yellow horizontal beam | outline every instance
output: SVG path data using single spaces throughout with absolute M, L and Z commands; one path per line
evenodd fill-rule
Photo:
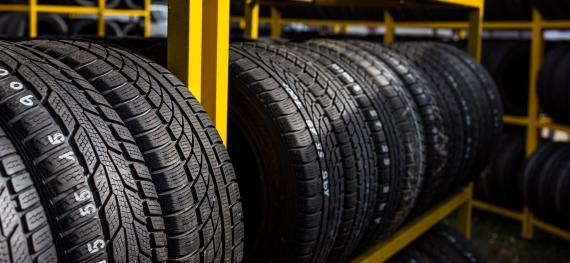
M 137 10 L 119 9 L 104 9 L 103 14 L 109 16 L 144 16 L 146 15 L 146 11 L 144 10 Z
M 16 4 L 0 4 L 0 12 L 24 12 L 28 11 L 28 5 Z
M 512 211 L 514 210 L 504 208 L 481 201 L 477 200 L 473 200 L 473 207 L 479 210 L 492 213 L 519 221 L 523 221 L 523 216 L 522 212 Z
M 504 117 L 503 115 L 503 122 L 507 124 L 514 125 L 523 126 L 527 126 L 529 122 L 529 119 L 526 117 L 509 115 L 505 115 Z
M 565 132 L 570 133 L 570 126 L 565 125 L 556 123 L 554 123 L 552 119 L 545 117 L 541 117 L 539 123 L 539 127 L 543 128 L 547 128 L 552 130 L 561 131 Z
M 99 8 L 97 7 L 81 6 L 74 6 L 52 5 L 37 5 L 37 11 L 41 13 L 50 13 L 71 14 L 95 14 L 99 12 Z
M 375 263 L 378 262 L 384 262 L 416 239 L 436 224 L 445 218 L 465 203 L 468 202 L 471 196 L 469 190 L 465 190 L 460 193 L 452 197 L 445 202 L 432 209 L 419 218 L 414 220 L 399 230 L 389 239 L 381 242 L 371 248 L 356 258 L 351 262 Z
M 532 225 L 544 231 L 564 239 L 568 241 L 570 241 L 570 232 L 566 230 L 564 230 L 558 227 L 542 221 L 537 219 L 538 218 L 534 217 L 532 219 Z
M 37 5 L 37 13 L 46 13 L 69 14 L 97 14 L 99 11 L 99 7 L 81 6 L 50 5 Z M 145 10 L 138 10 L 116 9 L 104 9 L 102 13 L 106 16 L 146 16 Z M 20 5 L 8 4 L 0 4 L 0 12 L 29 12 L 29 5 L 25 5 L 19 4 Z
M 369 6 L 373 7 L 400 6 L 410 5 L 417 6 L 453 6 L 475 8 L 481 8 L 483 5 L 483 0 L 262 0 L 261 4 L 277 4 L 282 5 L 307 4 L 319 6 Z
M 358 26 L 376 26 L 380 27 L 385 25 L 384 21 L 366 20 L 337 20 L 297 18 L 282 18 L 279 24 L 293 24 L 297 23 L 314 26 L 328 26 L 335 25 Z M 395 26 L 402 28 L 420 28 L 443 29 L 468 29 L 469 25 L 467 22 L 461 21 L 395 21 Z M 483 28 L 490 30 L 526 30 L 532 28 L 533 22 L 521 21 L 522 22 L 512 21 L 488 21 L 483 23 Z M 570 21 L 544 21 L 539 24 L 546 29 L 570 28 Z M 232 16 L 230 21 L 238 23 L 245 21 L 243 17 L 237 16 Z M 260 17 L 259 21 L 263 23 L 270 23 L 270 17 Z

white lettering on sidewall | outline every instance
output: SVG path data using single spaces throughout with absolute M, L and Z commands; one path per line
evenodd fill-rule
M 322 182 L 323 193 L 326 197 L 330 196 L 329 182 L 329 178 L 328 171 L 324 170 L 321 172 Z M 283 83 L 283 86 L 299 110 L 303 107 L 303 106 L 299 98 L 295 93 L 288 85 Z M 313 122 L 310 120 L 306 120 L 305 122 L 311 134 L 318 138 L 318 133 L 315 127 Z M 317 151 L 318 158 L 322 161 L 325 156 L 322 145 L 318 142 L 315 142 L 315 147 Z
M 93 241 L 92 243 L 88 243 L 87 246 L 87 250 L 88 248 L 89 253 L 93 254 L 98 252 L 105 247 L 105 241 L 104 241 L 100 239 Z
M 33 100 L 34 96 L 32 95 L 28 95 L 23 97 L 19 99 L 20 103 L 26 106 L 30 107 L 34 105 L 34 101 Z
M 11 82 L 10 81 L 9 87 L 14 90 L 20 90 L 24 88 L 24 86 L 21 82 L 15 81 Z
M 48 136 L 48 141 L 49 139 L 50 144 L 54 145 L 58 145 L 63 143 L 65 140 L 65 136 L 62 134 L 58 132 L 56 133 Z

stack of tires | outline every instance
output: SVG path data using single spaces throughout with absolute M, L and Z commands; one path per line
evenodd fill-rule
M 525 142 L 526 138 L 524 129 L 511 129 L 503 134 L 502 138 L 498 145 L 497 158 L 494 158 L 475 183 L 475 197 L 480 200 L 499 205 L 519 211 L 522 209 L 524 203 L 521 192 L 517 186 L 525 163 Z
M 569 75 L 570 71 L 570 44 L 560 44 L 555 48 L 548 52 L 539 73 L 538 88 L 538 98 L 543 111 L 545 113 L 559 123 L 566 124 L 570 124 L 570 117 L 568 113 L 570 110 L 570 93 L 568 90 L 568 83 L 570 83 L 570 79 Z
M 540 218 L 564 227 L 570 228 L 570 171 L 570 144 L 566 143 L 558 143 L 548 142 L 538 148 L 527 162 L 521 178 L 520 187 L 527 205 L 532 212 Z
M 242 212 L 237 182 L 227 153 L 210 119 L 186 87 L 167 70 L 155 63 L 126 51 L 87 42 L 38 40 L 18 43 L 0 42 L 0 198 L 2 230 L 0 237 L 0 260 L 6 262 L 112 262 L 217 261 L 236 262 L 242 259 L 243 239 Z
M 455 192 L 478 175 L 492 157 L 502 130 L 502 106 L 493 80 L 483 68 L 463 52 L 451 46 L 426 42 L 411 42 L 386 46 L 355 40 L 342 41 L 321 39 L 298 43 L 272 44 L 247 42 L 232 44 L 230 50 L 230 69 L 229 152 L 235 167 L 243 199 L 246 240 L 246 260 L 253 262 L 344 262 L 374 243 L 394 232 L 405 222 L 412 219 Z
M 394 263 L 427 262 L 472 263 L 483 262 L 487 262 L 474 247 L 472 243 L 454 229 L 442 223 L 440 223 L 427 232 L 389 260 L 389 262 Z

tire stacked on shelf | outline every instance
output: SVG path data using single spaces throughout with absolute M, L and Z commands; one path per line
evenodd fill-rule
M 506 114 L 526 116 L 528 111 L 527 107 L 528 101 L 528 91 L 529 81 L 528 77 L 530 66 L 530 43 L 527 41 L 511 41 L 492 40 L 483 42 L 483 50 L 481 63 L 491 75 L 495 81 L 500 92 Z
M 472 243 L 454 229 L 442 223 L 440 223 L 432 228 L 393 257 L 388 262 L 449 262 L 468 263 L 487 262 L 475 248 Z
M 564 227 L 570 227 L 569 221 L 570 219 L 570 195 L 568 189 L 570 182 L 570 178 L 568 175 L 570 171 L 570 144 L 548 142 L 538 148 L 527 161 L 522 176 L 520 185 L 524 198 L 525 202 L 531 211 L 540 218 Z
M 0 15 L 0 36 L 4 36 L 14 38 L 23 38 L 29 36 L 29 20 L 27 15 L 23 13 L 4 13 Z M 55 14 L 38 14 L 38 35 L 45 36 L 64 36 L 68 34 L 69 28 L 62 16 Z
M 539 72 L 538 87 L 538 98 L 543 111 L 546 114 L 557 122 L 565 124 L 570 124 L 570 117 L 568 113 L 570 110 L 570 93 L 568 90 L 568 83 L 570 83 L 569 73 L 570 71 L 570 44 L 560 44 L 555 48 L 548 52 Z
M 271 43 L 249 42 L 232 44 L 230 50 L 229 153 L 233 160 L 243 197 L 246 237 L 246 260 L 254 262 L 344 262 L 374 243 L 396 231 L 405 221 L 413 219 L 476 177 L 492 157 L 502 130 L 502 108 L 497 89 L 491 77 L 479 64 L 457 49 L 441 44 L 427 43 L 410 43 L 387 46 L 355 40 L 344 41 L 319 39 L 300 43 Z
M 519 187 L 513 187 L 513 185 L 517 185 L 521 174 L 525 159 L 525 134 L 524 130 L 514 130 L 505 132 L 499 144 L 499 150 L 497 156 L 482 173 L 475 184 L 475 197 L 480 200 L 499 205 L 516 210 L 520 210 L 523 205 L 522 194 L 519 190 Z
M 1 163 L 0 202 L 3 233 L 12 233 L 0 237 L 2 256 L 9 256 L 6 262 L 92 262 L 161 262 L 175 260 L 212 262 L 241 261 L 243 245 L 243 228 L 240 198 L 232 166 L 227 153 L 210 119 L 196 100 L 178 80 L 167 70 L 143 58 L 121 50 L 81 41 L 37 41 L 18 43 L 0 42 L 0 159 Z

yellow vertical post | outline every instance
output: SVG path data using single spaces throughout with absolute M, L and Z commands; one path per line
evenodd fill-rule
M 270 20 L 271 30 L 271 37 L 281 37 L 282 33 L 281 16 L 280 12 L 279 11 L 276 7 L 272 6 L 271 9 L 271 16 Z
M 333 24 L 332 28 L 333 34 L 339 34 L 341 33 L 341 29 L 342 29 L 340 24 Z
M 144 5 L 144 9 L 145 13 L 144 18 L 144 37 L 150 37 L 151 35 L 151 0 L 145 0 Z
M 390 11 L 384 11 L 384 20 L 385 26 L 384 43 L 386 44 L 393 43 L 395 40 L 395 29 L 394 20 L 393 16 L 388 12 Z
M 472 9 L 469 12 L 469 28 L 468 51 L 471 56 L 479 62 L 481 58 L 482 34 L 483 9 L 481 5 L 481 7 Z
M 465 203 L 460 206 L 458 210 L 458 216 L 457 227 L 459 231 L 465 235 L 465 237 L 470 238 L 471 236 L 472 212 L 472 207 L 473 185 L 472 181 L 468 186 L 464 188 L 463 193 L 466 197 Z
M 228 87 L 229 42 L 230 12 L 230 0 L 203 0 L 203 40 L 202 75 L 203 86 L 202 89 L 202 104 L 212 119 L 223 141 L 226 142 L 227 137 Z
M 187 85 L 191 93 L 199 100 L 201 100 L 202 52 L 202 1 L 194 0 L 169 0 L 168 9 L 168 67 L 181 81 Z
M 32 39 L 33 38 L 37 37 L 37 18 L 38 14 L 37 9 L 37 0 L 29 0 L 29 35 Z
M 98 3 L 97 22 L 98 20 L 98 36 L 100 37 L 104 37 L 106 33 L 105 30 L 106 30 L 105 25 L 105 16 L 104 12 L 106 7 L 106 0 L 99 0 Z
M 245 11 L 246 26 L 245 31 L 245 37 L 247 38 L 256 39 L 258 38 L 259 26 L 259 4 L 258 0 L 246 0 Z
M 529 76 L 528 105 L 528 120 L 526 144 L 526 156 L 529 157 L 537 149 L 539 142 L 539 136 L 538 132 L 539 124 L 539 106 L 537 94 L 537 85 L 538 75 L 543 58 L 544 48 L 544 44 L 542 24 L 542 19 L 540 14 L 537 10 L 533 10 L 532 32 L 531 45 L 531 60 Z M 526 206 L 523 212 L 523 226 L 522 237 L 531 239 L 533 235 L 533 216 Z

